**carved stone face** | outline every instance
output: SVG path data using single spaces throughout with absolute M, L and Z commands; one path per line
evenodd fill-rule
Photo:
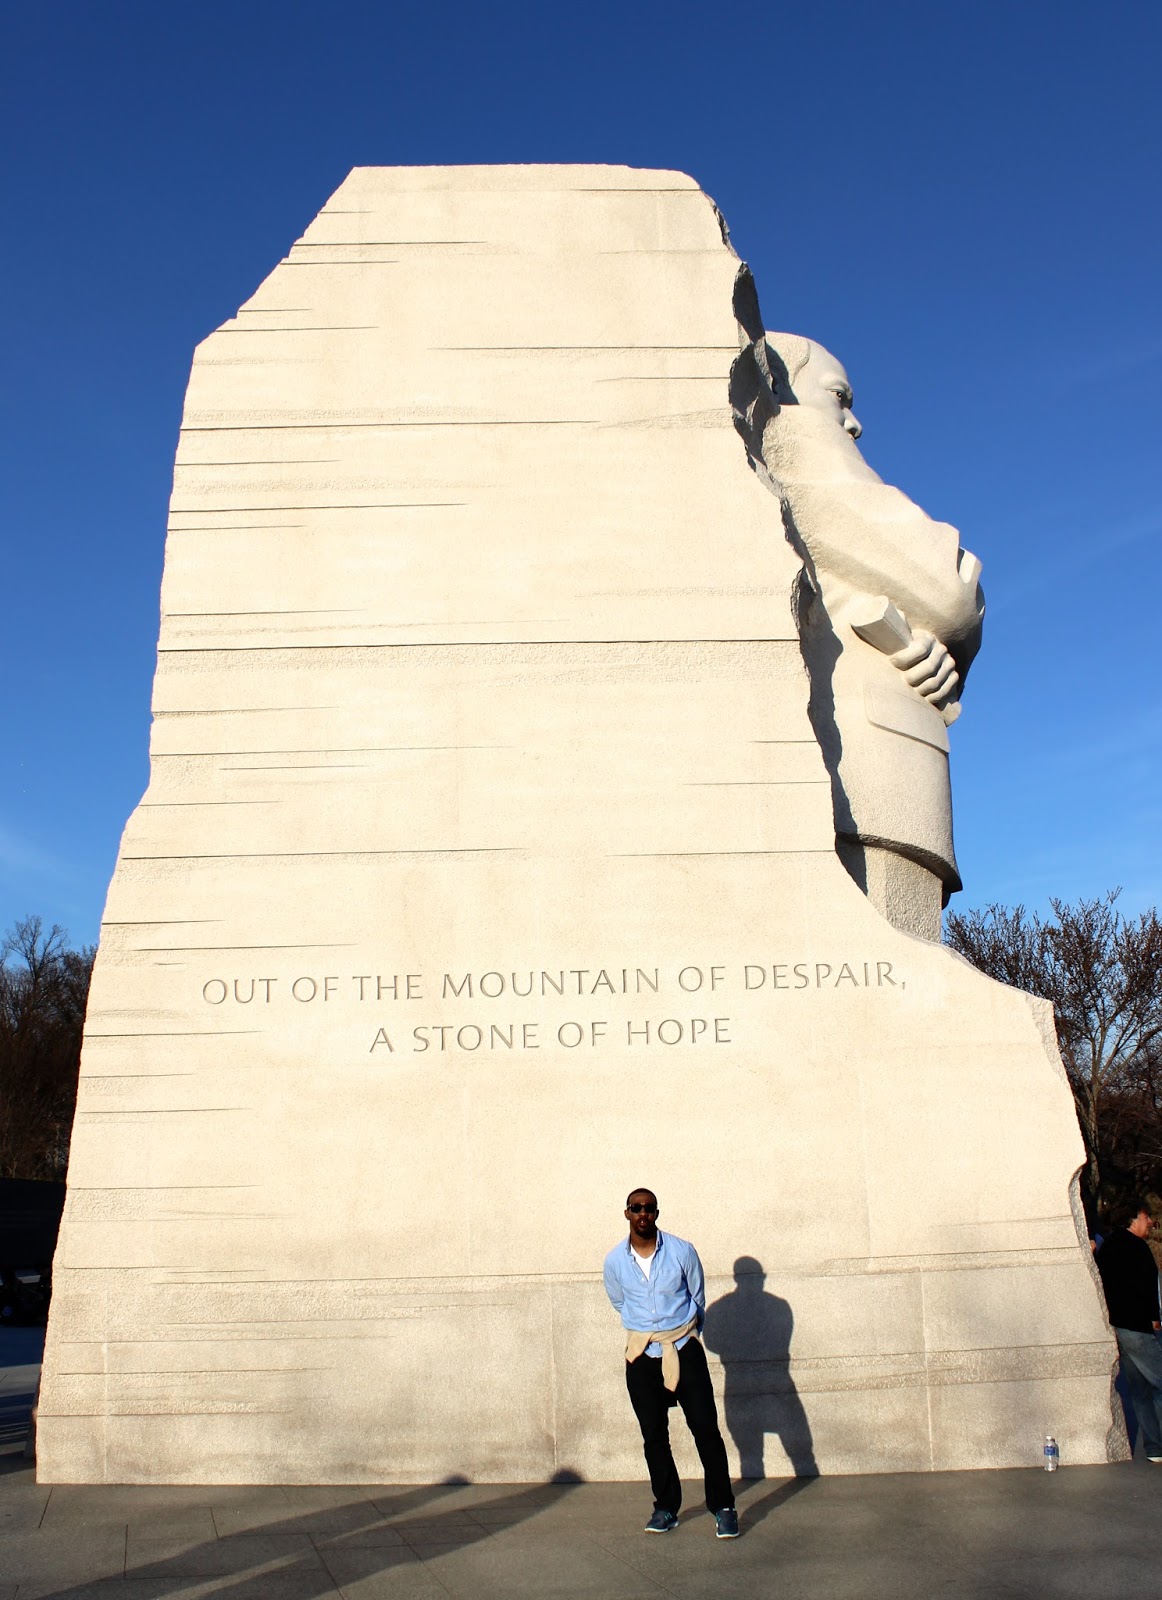
M 799 404 L 826 412 L 854 439 L 861 437 L 862 427 L 851 410 L 853 398 L 850 382 L 843 364 L 822 346 L 810 340 L 810 357 L 793 379 L 793 391 Z

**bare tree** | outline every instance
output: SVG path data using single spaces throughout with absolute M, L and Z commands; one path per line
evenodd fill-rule
M 988 975 L 1045 998 L 1052 1004 L 1058 1042 L 1074 1096 L 1087 1156 L 1084 1187 L 1090 1206 L 1098 1208 L 1126 1183 L 1162 1187 L 1162 925 L 1154 908 L 1131 921 L 1116 910 L 1117 888 L 1103 897 L 1071 904 L 1052 899 L 1053 918 L 1044 920 L 1021 905 L 948 914 L 944 941 Z
M 94 949 L 68 949 L 65 932 L 55 925 L 46 935 L 38 917 L 21 920 L 0 942 L 0 1178 L 64 1179 L 76 1096 L 81 1041 Z

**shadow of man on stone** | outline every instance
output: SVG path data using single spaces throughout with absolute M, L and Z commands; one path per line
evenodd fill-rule
M 724 1365 L 724 1419 L 740 1455 L 740 1475 L 747 1480 L 766 1477 L 765 1440 L 768 1434 L 777 1435 L 798 1479 L 818 1477 L 810 1425 L 790 1372 L 790 1344 L 795 1320 L 788 1301 L 765 1291 L 766 1274 L 760 1261 L 745 1255 L 734 1262 L 735 1290 L 707 1307 L 702 1340 Z

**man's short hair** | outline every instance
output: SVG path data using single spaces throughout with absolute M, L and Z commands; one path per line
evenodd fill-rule
M 1138 1215 L 1144 1212 L 1153 1220 L 1153 1209 L 1147 1197 L 1140 1195 L 1133 1195 L 1126 1198 L 1115 1210 L 1112 1220 L 1116 1226 L 1127 1227 L 1136 1219 Z
M 629 1193 L 625 1202 L 627 1209 L 635 1195 L 648 1195 L 656 1204 L 657 1200 L 657 1196 L 652 1190 L 644 1186 L 633 1188 Z

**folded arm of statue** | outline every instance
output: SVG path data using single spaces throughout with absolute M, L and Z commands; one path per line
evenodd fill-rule
M 941 713 L 947 726 L 957 719 L 960 712 L 959 695 L 961 680 L 952 654 L 944 644 L 926 629 L 913 632 L 904 616 L 885 595 L 856 599 L 849 607 L 847 620 L 853 632 L 867 643 L 888 657 L 911 687 Z

